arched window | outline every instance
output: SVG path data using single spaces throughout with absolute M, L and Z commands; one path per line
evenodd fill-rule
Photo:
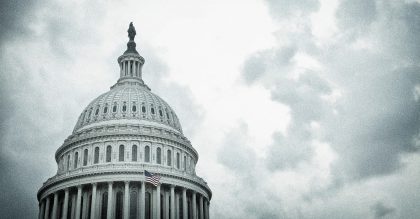
M 167 166 L 171 166 L 172 162 L 171 161 L 172 156 L 171 155 L 171 150 L 167 150 Z
M 137 193 L 136 191 L 132 191 L 130 194 L 130 214 L 129 218 L 132 219 L 136 219 L 137 217 L 137 202 L 138 198 L 137 197 Z
M 157 155 L 156 154 L 157 157 L 157 163 L 160 164 L 161 164 L 161 148 L 158 147 L 157 149 L 157 153 L 156 151 Z
M 109 107 L 105 106 L 103 110 L 103 113 L 107 113 L 107 108 Z
M 98 115 L 99 113 L 99 106 L 98 106 L 95 112 L 95 115 Z
M 124 161 L 124 145 L 120 145 L 119 148 L 119 161 Z
M 186 165 L 187 163 L 186 156 L 184 156 L 184 162 L 183 160 L 184 164 L 183 162 L 184 166 L 184 170 L 186 170 Z
M 117 219 L 123 219 L 123 192 L 119 191 L 118 191 L 116 195 L 116 200 L 115 217 Z
M 178 152 L 176 155 L 176 161 L 178 170 L 180 167 L 180 155 Z
M 113 107 L 113 112 L 115 113 L 117 110 L 117 105 L 115 103 Z
M 108 193 L 106 192 L 104 192 L 102 196 L 102 204 L 101 215 L 101 219 L 106 219 L 107 217 L 107 211 L 108 197 Z
M 136 112 L 136 105 L 133 105 L 132 108 L 132 112 Z
M 71 169 L 70 168 L 70 153 L 67 157 L 67 170 Z
M 132 147 L 132 161 L 137 161 L 137 147 L 138 146 L 134 145 Z
M 159 114 L 161 118 L 163 115 L 162 110 L 159 109 Z
M 76 169 L 78 165 L 78 152 L 75 152 L 74 161 L 74 169 Z
M 86 149 L 84 150 L 83 161 L 83 166 L 86 166 L 87 165 L 88 157 L 88 149 Z
M 126 112 L 127 108 L 128 107 L 124 104 L 122 108 L 122 111 L 125 112 Z
M 151 218 L 151 194 L 150 192 L 146 192 L 145 195 L 145 218 L 147 219 Z
M 99 147 L 95 147 L 94 156 L 94 164 L 97 164 L 99 161 Z
M 111 162 L 111 158 L 112 148 L 109 144 L 109 146 L 107 146 L 106 155 L 106 162 Z
M 146 107 L 144 106 L 142 106 L 142 113 L 145 113 L 146 111 Z
M 145 162 L 150 162 L 150 147 L 148 146 L 145 147 L 145 153 L 144 151 L 145 157 Z
M 154 114 L 155 114 L 155 111 L 152 105 L 151 108 L 151 113 Z

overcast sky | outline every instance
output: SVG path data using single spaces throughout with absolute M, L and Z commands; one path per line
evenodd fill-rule
M 71 132 L 79 115 L 92 99 L 109 90 L 119 77 L 117 59 L 126 49 L 128 23 L 132 21 L 137 29 L 137 49 L 146 60 L 143 73 L 145 82 L 177 112 L 186 135 L 200 155 L 196 174 L 206 179 L 213 192 L 210 214 L 212 218 L 324 218 L 420 218 L 420 2 L 412 0 L 279 0 L 145 1 L 0 1 L 0 218 L 36 218 L 38 209 L 36 194 L 44 181 L 55 174 L 57 168 L 53 154 Z

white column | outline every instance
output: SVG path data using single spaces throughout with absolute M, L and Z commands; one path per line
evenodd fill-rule
M 156 188 L 156 212 L 157 210 L 156 214 L 156 218 L 158 219 L 161 219 L 161 213 L 160 198 L 160 183 Z
M 124 194 L 124 202 L 123 207 L 124 219 L 128 219 L 129 217 L 129 207 L 130 209 L 129 203 L 130 205 L 129 200 L 129 181 L 125 181 Z
M 50 197 L 47 197 L 46 201 L 46 205 L 45 210 L 44 219 L 49 219 L 50 214 L 49 216 L 50 201 Z
M 169 199 L 170 193 L 167 191 L 165 191 L 165 211 L 164 209 L 165 213 L 165 219 L 169 219 L 170 218 L 169 209 L 170 200 Z
M 183 188 L 182 193 L 183 209 L 183 219 L 188 219 L 188 210 L 187 201 L 186 192 L 186 188 Z
M 170 202 L 171 208 L 171 214 L 170 219 L 175 219 L 175 190 L 174 192 L 175 188 L 173 185 L 171 185 L 170 190 L 171 195 L 170 200 L 171 198 Z
M 74 194 L 73 193 L 71 201 L 72 205 L 71 210 L 71 215 L 70 215 L 72 219 L 76 218 L 75 217 L 76 200 L 76 195 Z
M 45 210 L 45 200 L 41 200 L 41 204 L 39 212 L 39 217 L 37 218 L 42 219 L 44 218 Z
M 124 76 L 123 75 L 123 66 L 122 62 L 119 63 L 120 69 L 120 77 Z
M 200 195 L 199 203 L 200 207 L 199 205 L 200 212 L 200 216 L 199 219 L 204 219 L 204 215 L 203 212 L 204 214 L 203 209 L 203 197 L 204 196 Z
M 82 187 L 80 184 L 77 188 L 77 192 L 76 207 L 76 212 L 75 219 L 79 219 L 80 218 L 81 206 L 81 199 L 82 191 Z
M 54 194 L 53 209 L 51 217 L 53 219 L 57 219 L 57 214 L 58 198 L 58 194 L 57 192 L 55 193 Z
M 206 198 L 205 204 L 205 208 L 206 210 L 205 211 L 205 215 L 206 219 L 209 219 L 209 202 Z
M 196 202 L 196 193 L 197 192 L 193 191 L 192 198 L 192 204 L 191 202 L 192 208 L 192 217 L 193 219 L 197 219 L 197 215 Z
M 112 219 L 113 199 L 112 201 L 113 195 L 113 182 L 108 182 L 108 195 L 107 212 L 107 219 Z
M 88 211 L 87 213 L 89 203 L 88 202 L 88 193 L 86 192 L 82 192 L 82 194 L 83 202 L 81 207 L 82 211 L 81 209 L 82 217 L 80 218 L 84 219 L 88 219 L 87 218 Z
M 62 219 L 67 219 L 68 212 L 68 208 L 69 194 L 69 189 L 67 188 L 66 187 L 64 191 L 65 191 L 64 199 L 63 208 Z
M 180 209 L 179 196 L 181 196 L 177 193 L 176 192 L 175 199 L 175 206 L 176 210 L 175 217 L 176 219 L 180 219 L 180 212 L 179 207 Z
M 96 203 L 97 187 L 97 183 L 93 183 L 92 186 L 92 191 L 91 208 L 91 213 L 90 217 L 91 219 L 95 219 L 96 213 Z
M 140 197 L 140 219 L 145 219 L 145 184 L 144 180 L 141 184 Z
M 122 62 L 123 73 L 122 71 L 123 76 L 127 75 L 126 74 L 125 71 L 126 73 L 126 68 L 125 61 Z

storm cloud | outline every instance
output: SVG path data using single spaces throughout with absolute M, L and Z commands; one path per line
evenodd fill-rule
M 126 1 L 118 3 L 97 1 L 84 2 L 14 1 L 0 3 L 0 140 L 0 176 L 0 217 L 5 218 L 35 218 L 38 210 L 36 194 L 43 182 L 55 174 L 54 152 L 71 132 L 79 115 L 87 104 L 115 83 L 118 76 L 117 58 L 125 49 L 127 24 L 133 20 L 137 30 L 137 49 L 146 60 L 143 73 L 145 83 L 173 107 L 180 119 L 184 132 L 200 155 L 197 171 L 208 183 L 213 192 L 210 214 L 214 218 L 420 218 L 419 201 L 420 127 L 420 3 L 416 1 L 342 0 L 338 1 L 323 0 L 239 1 L 206 1 L 200 2 L 184 0 L 178 3 Z

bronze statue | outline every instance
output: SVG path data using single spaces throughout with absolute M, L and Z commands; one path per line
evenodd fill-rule
M 131 42 L 132 41 L 133 41 L 135 37 L 136 33 L 136 31 L 134 27 L 132 22 L 130 22 L 129 28 L 127 32 L 128 32 L 128 36 Z

